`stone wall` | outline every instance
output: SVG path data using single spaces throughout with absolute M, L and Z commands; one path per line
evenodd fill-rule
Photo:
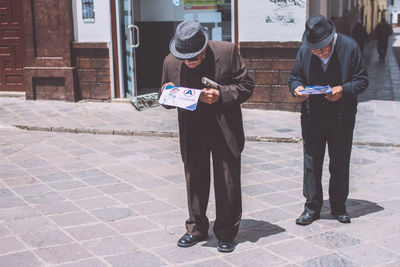
M 110 64 L 108 44 L 106 43 L 92 43 L 74 42 L 72 45 L 72 54 L 75 65 L 77 69 L 77 85 L 82 99 L 101 100 L 110 100 L 111 96 L 111 87 Z
M 70 101 L 74 101 L 79 100 L 79 93 L 76 89 L 76 70 L 71 61 L 71 50 L 70 45 L 73 38 L 72 13 L 72 9 L 71 2 L 67 0 L 52 1 L 46 0 L 32 0 L 30 1 L 25 1 L 23 6 L 26 49 L 26 66 L 24 69 L 24 78 L 26 98 L 34 100 L 39 99 L 50 99 Z
M 255 81 L 256 85 L 253 96 L 247 102 L 243 104 L 243 107 L 274 110 L 299 111 L 300 105 L 291 94 L 287 84 L 296 56 L 300 43 L 295 42 L 291 43 L 253 43 L 240 43 L 240 52 L 248 69 L 251 76 Z

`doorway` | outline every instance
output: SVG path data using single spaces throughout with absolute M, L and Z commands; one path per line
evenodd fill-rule
M 158 92 L 161 83 L 162 67 L 165 56 L 169 54 L 169 43 L 173 35 L 178 24 L 185 20 L 195 20 L 199 22 L 208 29 L 211 40 L 227 41 L 232 42 L 233 39 L 232 4 L 231 0 L 210 0 L 206 1 L 192 0 L 119 0 L 119 14 L 120 58 L 121 62 L 120 77 L 122 81 L 121 96 L 132 99 L 140 96 Z
M 24 73 L 23 69 L 25 64 L 24 26 L 23 23 L 23 5 L 22 0 L 4 0 L 0 2 L 0 81 L 0 91 L 25 91 L 24 82 Z

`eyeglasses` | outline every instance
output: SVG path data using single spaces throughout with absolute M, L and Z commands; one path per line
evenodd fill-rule
M 318 54 L 329 53 L 331 49 L 333 44 L 333 40 L 332 39 L 331 43 L 330 43 L 324 47 L 316 49 L 312 49 L 312 51 L 314 54 Z
M 204 50 L 200 52 L 201 53 L 196 56 L 188 59 L 181 58 L 177 58 L 183 61 L 192 62 L 201 61 L 205 58 L 206 54 L 206 47 Z
M 329 44 L 328 46 L 321 48 L 316 49 L 312 49 L 313 52 L 320 53 L 329 52 L 331 47 L 330 46 Z
M 196 61 L 198 61 L 200 56 L 199 54 L 198 56 L 188 59 L 187 60 L 191 62 Z

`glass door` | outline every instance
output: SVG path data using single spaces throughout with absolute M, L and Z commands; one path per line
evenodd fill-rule
M 120 29 L 122 57 L 124 65 L 123 74 L 125 96 L 132 99 L 137 99 L 143 96 L 155 96 L 161 84 L 162 66 L 164 58 L 169 52 L 169 43 L 173 35 L 178 24 L 185 20 L 195 20 L 201 23 L 204 27 L 208 29 L 211 40 L 224 41 L 232 41 L 232 4 L 230 0 L 119 0 L 120 12 Z
M 169 43 L 174 33 L 176 25 L 180 20 L 178 14 L 178 6 L 174 5 L 172 0 L 132 0 L 134 5 L 134 23 L 138 28 L 140 32 L 140 45 L 135 49 L 136 57 L 137 92 L 137 96 L 144 95 L 158 92 L 161 83 L 162 67 L 164 59 L 169 54 Z

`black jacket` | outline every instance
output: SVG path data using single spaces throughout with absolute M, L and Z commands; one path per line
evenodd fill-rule
M 355 114 L 356 110 L 357 100 L 356 96 L 362 92 L 367 88 L 369 83 L 367 73 L 363 65 L 363 60 L 361 52 L 356 42 L 351 38 L 345 35 L 338 33 L 336 42 L 333 54 L 328 64 L 332 64 L 332 62 L 336 62 L 338 68 L 333 68 L 329 66 L 327 71 L 336 71 L 340 72 L 335 77 L 340 77 L 340 81 L 333 81 L 329 84 L 319 84 L 334 86 L 340 85 L 343 89 L 342 97 L 336 103 L 334 102 L 328 103 L 327 107 L 331 106 L 335 106 L 335 110 L 340 113 L 344 110 L 349 111 Z M 294 90 L 299 86 L 304 86 L 314 85 L 312 79 L 312 72 L 317 70 L 311 68 L 311 62 L 317 60 L 317 56 L 313 55 L 310 49 L 301 46 L 297 54 L 296 61 L 292 70 L 288 83 L 292 94 L 294 95 Z M 317 99 L 318 96 L 312 96 L 302 103 L 302 112 L 306 111 L 305 106 L 310 106 L 310 102 Z M 321 101 L 324 99 L 320 97 Z
M 393 34 L 393 30 L 392 26 L 385 22 L 381 22 L 376 26 L 375 31 L 375 32 L 378 42 L 381 41 L 387 41 L 389 37 L 389 36 Z
M 239 157 L 244 147 L 244 136 L 242 116 L 240 104 L 247 100 L 253 94 L 254 83 L 248 74 L 235 45 L 228 42 L 221 42 L 209 41 L 207 50 L 212 58 L 212 65 L 207 67 L 213 72 L 209 78 L 220 84 L 220 100 L 212 105 L 213 110 L 226 142 L 233 155 Z M 181 86 L 182 66 L 183 62 L 175 58 L 173 55 L 169 54 L 165 59 L 163 66 L 162 83 L 172 82 L 177 86 Z M 181 154 L 184 162 L 186 162 L 188 138 L 189 116 L 190 111 L 178 108 L 178 114 Z M 171 107 L 164 106 L 166 109 Z
M 365 42 L 366 43 L 368 40 L 368 34 L 365 28 L 361 22 L 357 22 L 354 27 L 352 31 L 351 37 L 357 42 L 360 48 L 362 48 Z

